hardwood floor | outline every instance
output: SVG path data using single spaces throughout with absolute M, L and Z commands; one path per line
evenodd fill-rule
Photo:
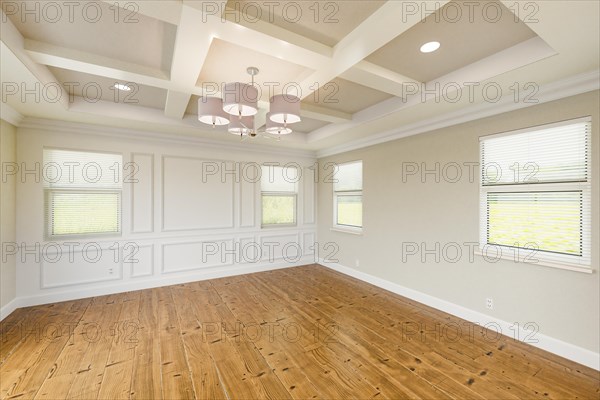
M 599 372 L 503 336 L 498 338 L 493 332 L 317 265 L 307 266 L 91 298 L 17 310 L 1 323 L 0 368 L 0 394 L 1 398 L 70 399 L 159 399 L 352 398 L 505 399 L 528 398 L 600 398 Z

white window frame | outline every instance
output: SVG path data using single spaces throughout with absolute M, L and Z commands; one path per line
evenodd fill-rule
M 74 187 L 70 188 L 64 187 L 44 187 L 44 238 L 46 241 L 53 240 L 93 239 L 94 238 L 121 237 L 123 232 L 123 195 L 122 184 L 123 154 L 115 152 L 80 149 L 44 147 L 44 150 L 60 150 L 84 153 L 97 154 L 109 154 L 121 156 L 121 188 L 108 188 L 104 189 L 84 187 Z M 53 193 L 113 193 L 118 195 L 118 232 L 96 232 L 72 234 L 53 234 L 53 221 L 50 215 L 52 209 Z
M 489 259 L 500 258 L 528 264 L 532 264 L 581 272 L 592 273 L 591 264 L 591 237 L 593 233 L 591 229 L 592 179 L 591 175 L 592 169 L 592 156 L 591 133 L 587 137 L 588 149 L 588 161 L 587 182 L 537 183 L 520 183 L 516 184 L 504 183 L 496 185 L 483 185 L 483 159 L 480 145 L 480 160 L 481 164 L 479 214 L 479 250 L 475 253 Z M 581 192 L 583 200 L 582 236 L 582 245 L 584 249 L 584 253 L 578 261 L 579 256 L 555 253 L 548 251 L 533 251 L 529 249 L 488 243 L 487 216 L 487 193 L 511 193 L 565 192 L 572 191 Z M 591 124 L 591 117 L 584 117 L 565 121 L 479 137 L 480 142 L 496 137 L 523 134 L 529 132 L 585 122 Z M 489 246 L 498 247 L 491 252 Z M 501 250 L 501 255 L 497 253 L 497 248 Z
M 363 190 L 343 190 L 335 191 L 335 182 L 332 186 L 333 192 L 333 223 L 332 230 L 337 231 L 356 234 L 362 234 L 363 230 L 364 222 L 363 220 L 363 225 L 359 226 L 340 224 L 338 222 L 338 198 L 345 196 L 360 196 L 361 200 L 361 204 L 363 204 Z M 355 161 L 346 162 L 336 165 L 336 169 L 334 173 L 334 180 L 335 178 L 335 173 L 339 168 L 341 166 L 359 163 L 362 165 L 364 161 L 360 160 L 353 160 Z M 364 209 L 363 211 L 363 218 L 364 216 Z

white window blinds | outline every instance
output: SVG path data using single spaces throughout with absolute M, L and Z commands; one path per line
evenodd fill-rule
M 589 167 L 588 150 L 589 131 L 591 127 L 589 122 L 580 122 L 571 124 L 558 126 L 521 133 L 485 139 L 481 140 L 482 176 L 484 185 L 535 183 L 583 182 L 587 181 Z
M 356 161 L 336 166 L 333 185 L 334 193 L 334 226 L 346 229 L 361 229 L 363 225 L 363 215 L 362 192 L 363 181 L 362 170 L 362 161 Z
M 44 186 L 50 188 L 58 188 L 71 189 L 76 188 L 111 189 L 121 189 L 122 185 L 122 155 L 110 153 L 89 152 L 53 149 L 44 149 Z
M 51 149 L 43 149 L 44 160 L 43 171 L 45 194 L 46 236 L 53 239 L 77 236 L 100 235 L 111 235 L 120 234 L 121 226 L 122 156 L 118 154 Z
M 334 189 L 335 192 L 346 191 L 362 191 L 362 161 L 340 164 L 335 172 Z
M 590 266 L 591 248 L 591 214 L 590 139 L 591 121 L 587 118 L 481 138 L 480 147 L 481 163 L 480 240 L 482 246 L 491 245 L 528 250 L 532 252 L 530 259 L 585 266 Z
M 261 174 L 261 192 L 289 192 L 293 193 L 297 192 L 298 181 L 300 177 L 298 168 L 294 167 L 287 167 L 264 165 L 263 164 Z

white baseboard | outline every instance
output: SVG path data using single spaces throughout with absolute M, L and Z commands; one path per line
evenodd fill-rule
M 137 282 L 130 280 L 119 283 L 114 283 L 92 288 L 84 288 L 78 287 L 67 290 L 32 296 L 17 297 L 0 309 L 0 322 L 18 308 L 79 299 L 138 290 L 179 284 L 191 282 L 273 270 L 315 263 L 314 256 L 307 256 L 295 263 L 291 264 L 285 261 L 256 264 L 239 264 L 219 270 L 202 270 L 191 273 L 171 276 L 163 275 Z
M 15 310 L 20 307 L 22 307 L 20 304 L 20 300 L 19 298 L 15 298 L 12 300 L 4 306 L 0 308 L 0 321 L 1 321 L 9 315 Z
M 319 259 L 321 265 L 392 292 L 474 323 L 484 326 L 488 324 L 497 324 L 504 333 L 514 332 L 511 328 L 514 324 L 498 319 L 430 295 L 405 287 L 389 281 L 336 263 L 332 263 Z M 540 333 L 535 333 L 536 342 L 527 341 L 528 344 L 542 349 L 597 370 L 600 370 L 600 354 Z M 524 338 L 527 335 L 519 335 Z

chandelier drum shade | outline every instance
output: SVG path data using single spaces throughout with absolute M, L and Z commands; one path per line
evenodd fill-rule
M 220 98 L 212 97 L 201 97 L 198 101 L 198 119 L 202 122 L 213 126 L 218 126 L 227 125 L 229 122 L 229 118 L 228 114 L 223 111 L 223 103 Z
M 296 96 L 285 94 L 273 96 L 270 100 L 270 119 L 274 122 L 285 125 L 300 122 L 300 99 Z
M 254 128 L 254 117 L 258 112 L 259 89 L 254 85 L 254 76 L 260 72 L 257 67 L 248 67 L 246 71 L 252 77 L 251 84 L 236 82 L 226 83 L 223 87 L 222 98 L 214 97 L 201 97 L 198 101 L 198 117 L 199 121 L 212 126 L 229 124 L 228 131 L 237 135 L 255 137 L 258 133 Z M 267 115 L 265 132 L 279 136 L 292 133 L 292 129 L 287 126 L 301 121 L 300 112 L 300 99 L 296 96 L 285 94 L 273 95 L 270 100 L 270 111 Z
M 235 135 L 242 136 L 247 135 L 253 132 L 254 128 L 254 116 L 246 116 L 241 118 L 237 117 L 232 118 L 229 124 L 228 131 Z
M 258 110 L 257 104 L 258 98 L 258 89 L 252 85 L 236 82 L 231 83 L 224 84 L 223 97 L 223 110 L 228 114 L 240 116 L 251 116 L 256 114 Z
M 292 133 L 292 129 L 288 127 L 273 121 L 271 118 L 271 113 L 267 113 L 266 118 L 266 127 L 265 131 L 268 133 L 276 135 L 284 135 Z

